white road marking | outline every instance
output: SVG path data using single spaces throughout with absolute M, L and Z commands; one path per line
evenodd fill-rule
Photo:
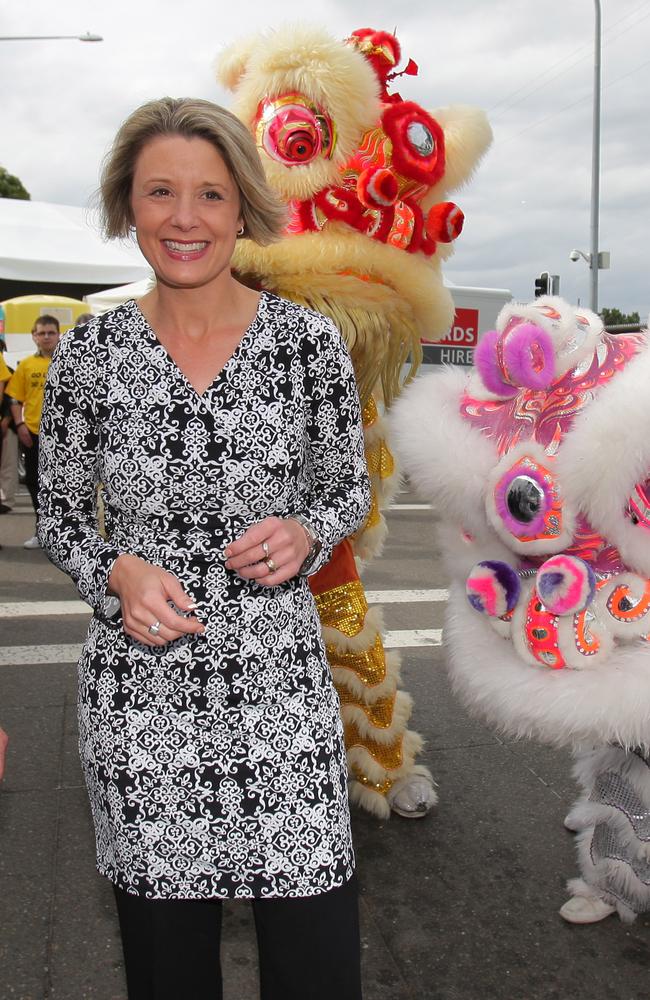
M 23 602 L 7 603 L 0 603 L 0 618 L 30 617 L 91 614 L 92 610 L 84 601 L 71 600 L 66 601 Z
M 71 644 L 28 646 L 12 646 L 0 648 L 0 666 L 74 663 L 78 660 L 81 649 L 81 643 Z M 386 632 L 384 636 L 384 644 L 387 649 L 440 645 L 442 640 L 442 629 L 416 629 L 391 631 Z
M 433 603 L 446 601 L 449 596 L 449 591 L 445 589 L 433 589 L 429 590 L 424 589 L 420 590 L 397 590 L 375 591 L 366 591 L 366 598 L 369 604 L 382 603 L 404 603 L 429 602 Z
M 426 510 L 432 510 L 432 504 L 408 504 L 392 503 L 387 509 L 391 511 L 403 511 Z
M 83 615 L 90 615 L 93 610 L 84 602 L 71 600 L 67 601 L 24 602 L 0 603 L 0 619 L 9 619 L 17 617 L 33 617 Z M 449 594 L 448 590 L 442 589 L 402 590 L 366 591 L 366 598 L 369 604 L 416 603 L 434 603 L 447 601 Z
M 19 665 L 74 663 L 78 660 L 81 649 L 81 643 L 72 644 L 4 647 L 0 648 L 0 666 Z
M 384 644 L 385 648 L 401 648 L 421 646 L 434 646 L 441 645 L 442 639 L 442 629 L 417 629 L 413 630 L 409 630 L 387 631 L 384 635 Z

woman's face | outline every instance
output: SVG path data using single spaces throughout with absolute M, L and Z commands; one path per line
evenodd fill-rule
M 143 254 L 153 269 L 159 281 L 171 287 L 188 288 L 205 286 L 230 273 L 230 262 L 238 230 L 242 224 L 239 191 L 222 157 L 213 145 L 204 139 L 172 135 L 155 137 L 143 147 L 135 163 L 131 197 L 131 209 L 138 243 Z

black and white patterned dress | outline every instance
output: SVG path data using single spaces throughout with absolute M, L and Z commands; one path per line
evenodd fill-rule
M 154 898 L 191 898 L 309 896 L 345 883 L 353 868 L 346 789 L 346 768 L 339 709 L 307 580 L 297 577 L 276 588 L 265 588 L 224 568 L 224 545 L 266 516 L 303 513 L 317 529 L 324 546 L 315 570 L 329 558 L 333 544 L 356 529 L 368 512 L 369 494 L 358 402 L 351 363 L 338 332 L 328 319 L 264 292 L 255 318 L 232 357 L 202 396 L 186 381 L 132 300 L 64 337 L 51 364 L 41 428 L 41 496 L 40 537 L 51 559 L 74 578 L 81 595 L 95 610 L 79 665 L 80 749 L 95 823 L 99 871 L 128 891 Z M 176 575 L 196 603 L 207 632 L 152 649 L 125 635 L 120 617 L 106 618 L 106 581 L 116 556 L 130 551 Z M 109 540 L 98 535 L 95 511 L 96 482 L 103 482 Z

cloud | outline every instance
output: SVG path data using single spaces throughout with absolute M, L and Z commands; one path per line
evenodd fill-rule
M 395 85 L 403 95 L 431 108 L 461 102 L 488 109 L 495 132 L 494 146 L 472 183 L 456 196 L 467 215 L 466 228 L 446 269 L 455 282 L 511 288 L 520 299 L 531 296 L 535 275 L 543 268 L 561 274 L 563 294 L 588 301 L 589 271 L 584 262 L 570 264 L 567 253 L 574 247 L 588 251 L 591 180 L 591 115 L 593 59 L 593 16 L 590 6 L 549 0 L 544 5 L 504 1 L 456 0 L 453 6 L 413 0 L 398 10 L 384 0 L 329 0 L 319 5 L 316 19 L 340 38 L 362 25 L 398 30 L 405 62 L 410 56 L 420 65 L 420 76 L 399 78 Z M 120 122 L 140 102 L 163 94 L 201 96 L 228 104 L 228 97 L 214 82 L 213 66 L 219 49 L 245 34 L 304 16 L 303 8 L 288 0 L 242 0 L 235 4 L 217 4 L 212 0 L 111 0 L 68 0 L 64 6 L 36 0 L 3 10 L 3 34 L 75 34 L 89 29 L 105 36 L 103 43 L 55 42 L 0 42 L 2 164 L 22 179 L 34 198 L 83 205 L 97 184 L 100 162 Z M 604 11 L 601 210 L 601 247 L 612 252 L 612 270 L 600 273 L 602 303 L 649 314 L 650 288 L 644 218 L 650 187 L 650 133 L 642 125 L 646 118 L 647 35 L 650 13 L 635 0 L 621 0 Z

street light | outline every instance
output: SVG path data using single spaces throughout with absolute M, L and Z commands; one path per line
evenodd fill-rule
M 99 42 L 103 41 L 103 37 L 91 32 L 87 32 L 81 35 L 47 36 L 0 36 L 0 41 L 27 40 L 31 41 L 36 40 L 78 40 L 84 42 Z

